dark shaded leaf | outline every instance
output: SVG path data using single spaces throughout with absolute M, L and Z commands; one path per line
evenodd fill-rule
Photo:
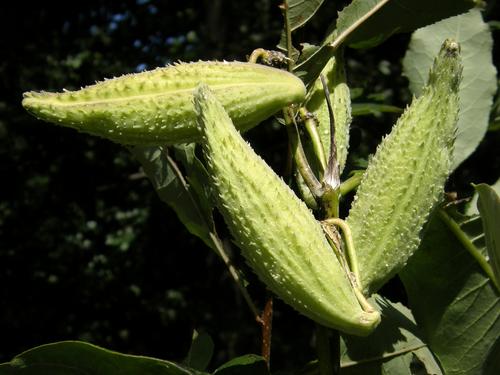
M 288 0 L 288 19 L 290 30 L 293 31 L 306 24 L 313 16 L 317 11 L 324 1 L 325 0 Z M 286 32 L 284 27 L 282 32 L 280 41 L 279 48 L 286 51 Z
M 352 116 L 358 116 L 373 115 L 378 116 L 383 113 L 401 113 L 404 111 L 400 108 L 395 106 L 375 103 L 352 103 Z
M 168 162 L 168 157 L 165 151 L 159 147 L 147 147 L 137 146 L 130 149 L 132 153 L 141 164 L 145 173 L 149 178 L 161 200 L 169 205 L 176 213 L 180 220 L 190 232 L 203 240 L 208 246 L 213 247 L 213 245 L 209 235 L 211 230 L 210 226 L 211 218 L 206 216 L 206 208 L 202 210 L 197 200 L 200 196 L 196 194 L 193 188 L 183 183 L 176 172 L 172 164 Z M 186 150 L 186 163 L 191 164 L 196 163 Z M 192 174 L 195 172 L 190 170 Z M 206 207 L 208 203 L 203 206 Z
M 257 355 L 249 354 L 231 360 L 218 368 L 212 375 L 269 375 L 269 372 L 265 359 Z
M 380 310 L 382 315 L 382 322 L 370 336 L 363 338 L 351 336 L 343 336 L 341 366 L 342 364 L 342 374 L 395 374 L 414 374 L 417 368 L 429 374 L 441 374 L 441 370 L 429 349 L 422 339 L 419 330 L 409 309 L 399 303 L 394 303 L 383 297 L 376 295 L 373 299 Z
M 186 359 L 185 362 L 187 366 L 197 370 L 201 371 L 206 369 L 212 357 L 214 348 L 214 344 L 212 338 L 205 332 L 198 333 L 197 331 L 194 331 L 191 346 Z
M 499 197 L 493 188 L 485 184 L 473 185 L 478 195 L 478 199 L 477 206 L 481 217 L 485 235 L 487 252 L 489 257 L 489 262 L 492 268 L 498 284 L 500 281 L 500 199 Z
M 487 358 L 500 358 L 500 297 L 489 278 L 485 275 L 477 263 L 441 220 L 438 215 L 434 215 L 430 222 L 420 247 L 405 269 L 400 274 L 406 289 L 415 319 L 425 334 L 426 340 L 433 353 L 437 356 L 446 374 L 488 375 L 496 372 L 487 372 Z M 470 233 L 477 233 L 477 220 L 463 222 L 460 227 Z M 471 235 L 472 239 L 478 235 Z
M 127 355 L 105 349 L 88 343 L 73 341 L 65 341 L 40 346 L 29 350 L 15 357 L 11 362 L 0 365 L 0 374 L 5 375 L 106 375 L 114 374 L 129 375 L 202 375 L 203 373 L 189 369 L 172 362 L 147 357 Z

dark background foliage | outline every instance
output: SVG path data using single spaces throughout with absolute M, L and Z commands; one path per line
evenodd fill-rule
M 1 2 L 0 11 L 0 362 L 6 361 L 19 352 L 40 344 L 67 339 L 85 340 L 114 350 L 181 361 L 188 349 L 193 329 L 207 331 L 214 339 L 216 349 L 212 367 L 237 355 L 260 352 L 260 329 L 240 296 L 221 261 L 197 239 L 190 236 L 169 208 L 160 202 L 134 160 L 125 149 L 110 142 L 46 124 L 29 116 L 20 105 L 23 91 L 75 89 L 101 79 L 160 66 L 180 60 L 216 59 L 243 60 L 257 47 L 273 49 L 279 39 L 282 19 L 277 0 L 238 1 L 208 0 L 163 1 L 131 0 L 117 2 L 89 0 L 76 2 Z M 357 100 L 374 100 L 403 107 L 411 100 L 406 81 L 401 75 L 401 63 L 410 35 L 400 35 L 370 51 L 347 51 L 349 84 L 362 94 Z M 313 328 L 311 323 L 280 302 L 276 300 L 273 341 L 273 364 L 279 368 L 303 365 L 314 356 L 311 345 Z M 500 170 L 498 150 L 499 132 L 490 132 L 473 156 L 451 178 L 448 186 L 463 198 L 471 193 L 469 182 L 495 182 Z M 356 118 L 352 129 L 349 168 L 360 167 L 395 120 L 394 114 L 385 116 Z M 278 170 L 283 167 L 286 142 L 283 130 L 269 125 L 252 130 L 247 136 L 258 151 Z M 318 42 L 336 13 L 347 1 L 326 1 L 318 15 L 306 28 L 297 32 L 297 41 Z M 259 306 L 263 306 L 266 290 L 248 273 L 251 293 Z M 404 294 L 396 279 L 384 291 L 395 299 L 405 300 Z M 491 2 L 486 19 L 494 19 L 498 5 Z M 241 262 L 236 251 L 235 260 Z

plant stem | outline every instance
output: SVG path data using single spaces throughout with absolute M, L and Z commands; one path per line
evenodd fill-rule
M 267 300 L 265 306 L 264 310 L 261 317 L 262 323 L 262 356 L 265 360 L 269 369 L 270 367 L 271 344 L 272 328 L 273 306 L 273 297 L 270 295 Z
M 451 231 L 466 250 L 473 256 L 480 266 L 490 279 L 499 292 L 500 290 L 500 285 L 498 281 L 495 277 L 492 269 L 486 258 L 483 256 L 479 250 L 467 236 L 462 230 L 456 221 L 451 218 L 445 211 L 445 210 L 439 207 L 438 212 L 441 219 Z
M 326 169 L 326 158 L 324 148 L 319 135 L 317 125 L 317 121 L 312 113 L 308 112 L 304 106 L 299 109 L 299 114 L 303 122 L 311 140 L 313 146 L 313 150 L 319 162 L 322 169 L 322 174 Z
M 198 213 L 205 223 L 208 229 L 210 227 L 209 236 L 213 245 L 212 247 L 223 261 L 236 284 L 242 294 L 243 297 L 255 318 L 257 322 L 262 323 L 259 312 L 247 291 L 242 280 L 234 266 L 233 266 L 221 240 L 217 234 L 214 226 L 209 225 L 206 219 L 202 214 L 197 202 L 193 197 L 186 180 L 176 162 L 170 155 L 167 148 L 160 148 L 165 157 L 170 167 L 171 167 L 183 188 L 186 191 Z
M 252 300 L 238 272 L 234 266 L 233 266 L 231 261 L 225 250 L 224 246 L 221 240 L 216 233 L 210 231 L 209 235 L 211 239 L 215 246 L 215 250 L 222 259 L 228 269 L 230 274 L 238 287 L 244 299 L 251 311 L 254 316 L 255 320 L 261 324 L 263 324 L 263 322 L 259 312 Z
M 308 162 L 299 137 L 297 126 L 293 117 L 293 114 L 290 113 L 290 108 L 285 108 L 283 112 L 290 144 L 293 157 L 299 171 L 304 180 L 314 197 L 318 199 L 323 195 L 322 186 L 314 174 Z
M 352 236 L 349 225 L 343 220 L 339 218 L 329 218 L 323 221 L 330 225 L 334 225 L 339 227 L 342 231 L 346 248 L 346 250 L 350 271 L 354 274 L 358 288 L 362 289 L 360 281 L 360 277 L 357 256 L 355 250 L 353 241 Z
M 347 195 L 349 192 L 357 188 L 359 185 L 363 176 L 363 173 L 355 173 L 355 174 L 343 182 L 341 184 L 339 189 L 340 191 L 340 195 L 343 196 Z
M 340 368 L 340 336 L 338 331 L 330 329 L 319 324 L 316 324 L 316 346 L 319 364 L 319 375 L 335 375 L 339 374 Z
M 293 71 L 293 53 L 292 48 L 291 29 L 288 14 L 289 8 L 288 4 L 288 0 L 284 0 L 282 6 L 283 11 L 284 9 L 285 27 L 286 39 L 287 47 L 288 69 L 289 73 Z

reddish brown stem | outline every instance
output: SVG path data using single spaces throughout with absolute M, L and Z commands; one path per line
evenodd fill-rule
M 262 332 L 262 356 L 265 360 L 269 368 L 270 364 L 271 345 L 272 327 L 273 305 L 273 297 L 270 295 L 265 304 L 264 310 L 261 316 Z

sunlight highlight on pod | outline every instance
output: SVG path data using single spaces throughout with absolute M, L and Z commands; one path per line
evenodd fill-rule
M 286 105 L 303 101 L 305 97 L 305 87 L 300 79 L 285 71 L 261 65 L 241 62 L 201 62 L 181 63 L 150 71 L 126 75 L 94 84 L 76 91 L 65 91 L 61 93 L 35 92 L 28 92 L 24 94 L 23 106 L 36 117 L 55 124 L 76 129 L 83 132 L 109 139 L 118 143 L 136 145 L 164 145 L 199 141 L 199 134 L 196 127 L 196 117 L 192 101 L 193 90 L 202 81 L 210 85 L 215 94 L 238 128 L 243 131 L 253 127 Z

